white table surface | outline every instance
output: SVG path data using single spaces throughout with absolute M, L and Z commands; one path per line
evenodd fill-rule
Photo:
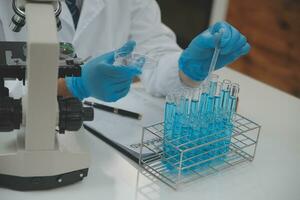
M 222 78 L 226 78 L 237 81 L 241 87 L 239 113 L 249 118 L 262 125 L 262 129 L 258 146 L 256 157 L 253 162 L 219 174 L 201 179 L 195 182 L 188 187 L 185 187 L 178 191 L 175 191 L 162 183 L 151 181 L 138 172 L 138 166 L 127 158 L 111 147 L 90 134 L 86 135 L 90 143 L 90 147 L 92 156 L 92 161 L 88 177 L 81 182 L 61 188 L 45 191 L 21 192 L 0 188 L 0 200 L 13 200 L 17 199 L 24 200 L 28 199 L 33 200 L 61 200 L 59 199 L 70 200 L 100 199 L 106 200 L 121 199 L 119 200 L 136 199 L 143 199 L 154 200 L 158 199 L 183 200 L 194 200 L 198 199 L 205 200 L 243 200 L 265 200 L 269 199 L 276 200 L 300 200 L 300 100 L 278 90 L 229 69 L 224 69 L 219 72 Z

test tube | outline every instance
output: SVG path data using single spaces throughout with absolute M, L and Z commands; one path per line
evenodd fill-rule
M 190 88 L 183 88 L 182 100 L 183 106 L 183 111 L 182 122 L 182 127 L 180 137 L 181 137 L 180 142 L 181 144 L 186 142 L 184 138 L 187 138 L 184 136 L 187 136 L 190 132 L 191 128 L 190 119 L 190 105 L 192 93 L 192 89 Z
M 232 120 L 235 113 L 236 113 L 237 109 L 237 100 L 240 88 L 239 89 L 239 84 L 235 83 L 233 83 L 231 88 L 230 93 L 228 107 L 230 118 Z
M 191 93 L 191 98 L 190 111 L 189 111 L 191 119 L 193 119 L 197 118 L 199 107 L 200 90 L 199 88 L 196 88 L 192 89 Z
M 174 116 L 176 111 L 176 106 L 174 96 L 174 94 L 168 94 L 166 98 L 165 108 L 164 125 L 164 130 L 165 138 L 170 138 L 172 134 L 172 129 L 174 120 Z
M 207 129 L 206 127 L 205 134 L 209 137 L 206 137 L 205 142 L 208 143 L 209 143 L 215 140 L 216 136 L 210 136 L 216 132 L 215 123 L 215 115 L 214 110 L 215 104 L 214 106 L 215 101 L 215 97 L 218 83 L 219 76 L 215 74 L 211 74 L 210 80 L 209 83 L 209 88 L 206 103 L 206 111 L 205 118 L 207 125 Z M 214 144 L 207 145 L 203 148 L 205 152 L 206 151 L 207 151 L 206 156 L 207 158 L 212 157 L 213 157 L 213 153 L 211 150 L 215 148 L 215 144 L 213 143 Z
M 215 101 L 214 104 L 214 120 L 213 127 L 214 133 L 219 133 L 212 139 L 216 140 L 224 137 L 225 134 L 223 133 L 224 129 L 223 118 L 222 105 L 221 98 L 223 86 L 223 83 L 218 81 L 214 98 Z M 212 153 L 211 155 L 212 157 L 217 156 L 217 155 L 223 153 L 217 149 L 222 149 L 223 144 L 224 146 L 224 141 L 219 141 L 221 142 L 215 142 L 211 145 L 212 149 Z
M 232 81 L 224 79 L 226 80 L 223 80 L 220 95 L 220 108 L 219 115 L 220 123 L 218 123 L 218 127 L 221 132 L 220 131 L 220 136 L 222 137 L 226 137 L 225 136 L 228 131 L 230 132 L 232 130 L 228 130 L 228 123 L 229 119 L 227 109 L 230 94 L 231 86 L 231 82 Z M 224 145 L 224 142 L 223 143 Z
M 184 117 L 187 118 L 189 117 L 190 109 L 190 104 L 192 93 L 192 89 L 190 88 L 184 88 L 183 91 L 184 103 Z
M 225 110 L 226 110 L 226 109 L 228 105 L 228 101 L 230 93 L 231 85 L 231 81 L 229 80 L 225 80 L 227 79 L 223 80 L 222 85 L 221 97 L 222 109 Z
M 222 113 L 221 96 L 222 86 L 222 82 L 218 82 L 216 88 L 215 96 L 214 97 L 214 101 L 213 116 L 214 126 L 214 130 L 219 130 L 220 128 L 220 124 L 222 120 Z
M 203 82 L 202 86 L 201 84 L 201 89 L 202 91 L 200 95 L 199 106 L 199 115 L 203 115 L 206 111 L 206 104 L 209 88 L 209 84 L 207 82 Z
M 199 131 L 198 132 L 199 124 L 199 101 L 201 90 L 200 88 L 196 88 L 192 90 L 191 100 L 190 109 L 190 133 L 189 137 L 191 141 L 197 139 Z
M 224 129 L 224 137 L 228 138 L 224 140 L 223 145 L 224 145 L 223 152 L 221 153 L 225 153 L 229 151 L 229 146 L 231 141 L 231 137 L 233 128 L 233 124 L 232 122 L 234 115 L 236 111 L 237 99 L 239 91 L 239 85 L 235 83 L 234 83 L 231 85 L 230 92 L 228 99 L 228 103 L 226 113 L 226 117 Z
M 184 91 L 181 89 L 180 89 L 174 93 L 174 96 L 176 107 L 174 118 L 173 128 L 172 133 L 172 139 L 178 138 L 179 137 L 181 133 L 183 117 L 185 105 L 185 99 L 182 92 Z
M 215 95 L 217 87 L 219 76 L 215 74 L 212 74 L 211 77 L 209 88 L 209 96 L 213 97 Z
M 174 138 L 178 137 L 173 135 L 177 133 L 177 132 L 174 131 L 174 125 L 177 118 L 175 117 L 176 113 L 176 96 L 177 98 L 176 93 L 171 93 L 166 97 L 165 114 L 164 133 L 163 147 L 164 155 L 165 159 L 169 160 L 170 158 L 175 156 L 177 152 L 174 149 L 170 143 Z M 166 164 L 166 167 L 173 169 L 172 165 L 168 164 L 168 161 Z M 176 163 L 177 161 L 177 159 L 170 161 Z M 180 130 L 180 125 L 179 128 Z
M 176 94 L 177 96 L 177 102 L 178 112 L 181 116 L 181 123 L 188 117 L 189 109 L 189 90 L 188 92 L 187 88 L 180 88 L 178 93 Z
M 214 99 L 215 103 L 214 101 L 214 110 L 216 114 L 219 114 L 221 110 L 222 106 L 221 97 L 221 93 L 223 85 L 222 82 L 218 82 L 217 85 L 215 94 Z
M 218 80 L 219 78 L 219 76 L 215 74 L 212 74 L 211 77 L 209 84 L 208 96 L 207 97 L 206 110 L 208 113 L 212 113 L 214 110 L 214 104 L 215 98 L 214 98 L 216 93 Z

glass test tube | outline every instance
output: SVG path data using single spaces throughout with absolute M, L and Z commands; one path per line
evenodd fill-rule
M 201 86 L 201 89 L 202 91 L 199 98 L 199 114 L 200 116 L 204 114 L 206 111 L 206 102 L 208 94 L 209 88 L 209 83 L 208 85 L 205 81 Z
M 224 128 L 223 123 L 223 118 L 222 107 L 221 96 L 223 85 L 223 83 L 218 81 L 214 98 L 214 114 L 213 121 L 214 119 L 213 127 L 214 133 L 219 133 L 212 139 L 215 140 L 219 139 L 223 137 L 224 137 L 224 133 L 222 132 Z M 216 142 L 211 145 L 212 152 L 209 156 L 214 157 L 220 154 L 220 147 L 222 150 L 222 145 L 225 143 L 222 141 L 218 142 Z
M 216 131 L 215 122 L 215 115 L 214 110 L 215 104 L 214 106 L 215 101 L 215 97 L 217 89 L 217 87 L 219 76 L 215 74 L 212 74 L 211 77 L 209 84 L 209 87 L 206 106 L 206 119 L 205 119 L 208 126 L 208 127 L 205 132 L 206 132 L 207 137 L 205 139 L 205 143 L 209 143 L 217 139 L 216 135 L 214 135 Z M 212 151 L 215 147 L 215 143 L 212 143 L 212 144 L 204 146 L 203 150 L 207 152 L 206 155 L 207 159 L 214 156 L 214 152 Z
M 229 95 L 231 87 L 231 81 L 229 80 L 223 80 L 222 85 L 221 97 L 221 101 L 222 109 L 225 110 L 226 110 L 228 103 Z
M 187 119 L 189 115 L 190 107 L 190 103 L 192 90 L 189 88 L 184 88 L 183 91 L 183 96 L 185 101 L 184 102 L 184 117 Z
M 200 88 L 196 88 L 192 90 L 191 100 L 190 109 L 190 136 L 189 134 L 190 141 L 192 141 L 196 140 L 199 136 L 199 101 L 201 90 Z
M 164 121 L 164 136 L 163 145 L 164 155 L 167 160 L 172 154 L 172 149 L 170 146 L 169 142 L 172 138 L 174 117 L 176 109 L 175 100 L 173 97 L 175 97 L 171 94 L 170 94 L 166 96 L 166 97 Z
M 220 124 L 222 121 L 222 113 L 221 96 L 222 86 L 222 82 L 218 82 L 217 85 L 215 94 L 214 99 L 214 103 L 213 116 L 214 126 L 214 130 L 217 131 L 220 129 Z
M 233 122 L 232 124 L 233 117 L 236 111 L 237 99 L 239 91 L 239 85 L 235 83 L 234 83 L 231 85 L 230 92 L 228 100 L 227 110 L 226 114 L 227 113 L 225 124 L 224 130 L 225 129 L 224 133 L 224 137 L 228 138 L 224 140 L 223 145 L 224 146 L 222 154 L 223 153 L 225 153 L 229 151 L 230 150 L 229 146 L 231 141 L 231 137 L 233 128 Z
M 237 108 L 237 100 L 240 88 L 239 89 L 239 84 L 233 83 L 230 91 L 230 95 L 228 104 L 229 104 L 228 106 L 230 118 L 231 120 L 236 112 Z
M 173 127 L 172 132 L 172 139 L 177 138 L 179 135 L 181 131 L 181 122 L 182 114 L 183 116 L 181 101 L 182 103 L 181 95 L 181 91 L 178 91 L 174 93 L 174 98 L 176 107 L 175 111 Z
M 210 82 L 209 85 L 210 83 L 209 92 L 209 96 L 214 96 L 216 92 L 218 80 L 219 78 L 219 76 L 215 74 L 213 74 L 212 73 Z
M 167 138 L 171 137 L 173 124 L 174 120 L 174 116 L 176 111 L 176 106 L 174 96 L 173 94 L 168 94 L 166 98 L 165 110 L 164 123 L 164 131 L 165 137 Z
M 215 99 L 214 106 L 214 110 L 216 114 L 219 114 L 221 111 L 222 106 L 221 97 L 222 86 L 223 86 L 222 82 L 218 82 L 217 84 L 216 91 L 214 98 Z
M 216 93 L 217 85 L 219 77 L 218 75 L 214 74 L 212 74 L 211 77 L 209 84 L 208 96 L 207 97 L 206 110 L 207 112 L 212 113 L 214 110 L 214 97 Z
M 200 93 L 200 89 L 198 88 L 194 88 L 196 89 L 192 89 L 191 93 L 191 98 L 190 111 L 189 111 L 191 119 L 194 120 L 196 118 L 197 118 L 198 113 L 199 109 L 199 103 Z
M 190 121 L 190 103 L 192 91 L 192 89 L 188 88 L 184 88 L 183 91 L 183 106 L 183 111 L 182 124 L 182 128 L 180 136 L 181 138 L 179 142 L 182 144 L 186 142 L 186 137 L 184 137 L 190 133 L 191 126 Z

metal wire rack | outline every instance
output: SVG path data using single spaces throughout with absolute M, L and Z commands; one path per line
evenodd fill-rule
M 226 130 L 215 132 L 193 140 L 187 139 L 186 136 L 171 140 L 164 138 L 164 123 L 159 123 L 143 128 L 139 163 L 144 174 L 146 173 L 160 180 L 169 186 L 176 190 L 183 184 L 191 182 L 199 178 L 211 175 L 244 162 L 250 162 L 254 159 L 260 132 L 261 126 L 254 122 L 238 114 L 236 114 L 233 121 L 233 125 L 230 129 L 231 134 L 219 134 Z M 222 137 L 216 137 L 216 135 L 222 135 Z M 206 140 L 210 137 L 215 139 Z

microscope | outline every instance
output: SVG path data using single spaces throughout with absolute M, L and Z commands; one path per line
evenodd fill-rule
M 12 18 L 11 27 L 12 31 L 19 32 L 26 23 L 27 25 L 27 42 L 0 42 L 0 187 L 18 190 L 40 190 L 60 187 L 80 181 L 87 176 L 90 160 L 82 126 L 83 122 L 93 120 L 93 109 L 88 107 L 83 107 L 82 102 L 75 98 L 65 98 L 57 96 L 57 86 L 58 78 L 63 78 L 67 76 L 80 76 L 82 62 L 74 53 L 71 44 L 58 42 L 57 32 L 61 27 L 59 16 L 61 9 L 61 2 L 57 0 L 12 0 L 12 4 L 15 14 Z M 9 96 L 9 89 L 5 87 L 5 82 L 12 79 L 22 81 L 27 88 L 26 94 L 19 100 Z

